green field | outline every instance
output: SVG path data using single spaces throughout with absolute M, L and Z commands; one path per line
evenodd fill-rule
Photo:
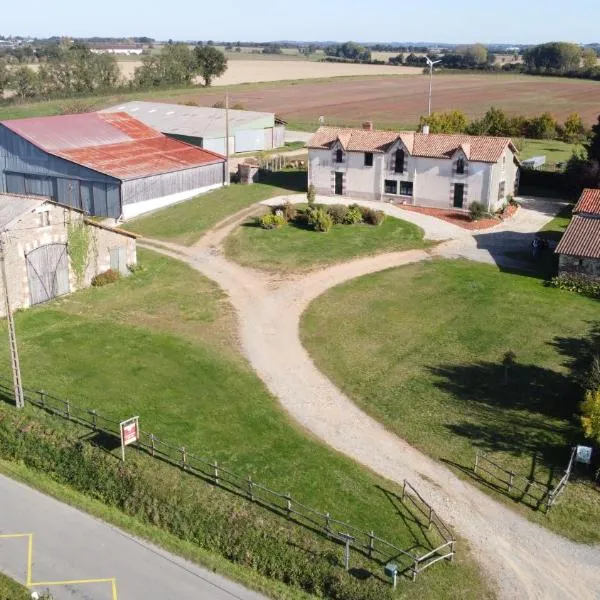
M 306 186 L 306 171 L 289 171 L 275 174 L 271 177 L 271 184 L 260 183 L 247 186 L 236 184 L 199 196 L 194 199 L 160 210 L 148 215 L 127 222 L 126 228 L 141 235 L 190 246 L 197 242 L 203 233 L 228 216 L 253 204 L 272 197 L 301 192 Z
M 578 145 L 556 140 L 539 140 L 525 139 L 520 153 L 519 158 L 523 160 L 537 156 L 546 156 L 546 162 L 551 163 L 564 162 L 568 161 L 572 154 L 577 149 Z
M 30 592 L 24 587 L 1 573 L 0 574 L 0 600 L 27 600 L 31 598 Z
M 216 286 L 183 264 L 142 249 L 139 253 L 144 270 L 111 286 L 92 288 L 16 315 L 24 382 L 29 388 L 44 389 L 118 420 L 139 413 L 143 429 L 190 452 L 206 456 L 273 489 L 290 492 L 297 500 L 361 527 L 374 530 L 408 548 L 415 544 L 415 532 L 407 527 L 382 489 L 398 493 L 398 487 L 366 470 L 313 439 L 291 421 L 243 359 L 237 347 L 234 315 L 222 292 Z M 441 598 L 445 587 L 460 591 L 461 597 L 478 598 L 485 594 L 485 586 L 464 549 L 456 566 L 430 569 L 418 584 L 401 585 L 406 597 Z M 232 501 L 225 492 L 216 496 L 200 481 L 190 494 L 202 496 L 201 503 L 217 502 L 220 507 Z M 294 543 L 307 548 L 316 543 L 312 534 L 304 533 L 304 541 L 294 538 Z M 3 346 L 0 352 L 2 364 L 8 365 L 8 350 Z M 261 521 L 270 523 L 267 511 Z
M 583 438 L 575 414 L 583 393 L 577 381 L 593 346 L 598 347 L 598 301 L 546 287 L 538 278 L 498 272 L 494 267 L 467 262 L 438 260 L 370 275 L 339 286 L 313 302 L 302 321 L 302 340 L 320 368 L 364 409 L 411 444 L 462 472 L 472 469 L 476 449 L 487 451 L 510 469 L 528 476 L 532 470 L 539 481 L 547 481 L 554 466 L 554 481 L 567 464 L 571 446 Z M 589 485 L 572 484 L 548 517 L 516 503 L 530 517 L 570 538 L 587 542 L 600 542 L 600 491 Z M 510 349 L 518 358 L 505 386 L 502 356 Z
M 366 255 L 424 247 L 428 245 L 423 239 L 423 231 L 413 224 L 387 216 L 380 226 L 363 224 L 351 225 L 335 225 L 328 233 L 316 232 L 290 222 L 279 229 L 267 230 L 261 228 L 253 218 L 233 232 L 226 241 L 225 246 L 226 255 L 240 264 L 266 270 L 277 271 L 299 271 L 312 269 Z

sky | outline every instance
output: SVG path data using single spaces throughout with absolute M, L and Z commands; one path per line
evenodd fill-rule
M 104 36 L 109 37 L 147 36 L 160 40 L 272 41 L 276 40 L 390 42 L 394 41 L 464 43 L 535 43 L 558 40 L 586 43 L 600 42 L 600 0 L 506 0 L 491 2 L 484 0 L 224 0 L 95 0 L 29 0 L 25 2 L 13 2 L 1 12 L 0 34 L 45 37 L 56 35 L 76 37 Z

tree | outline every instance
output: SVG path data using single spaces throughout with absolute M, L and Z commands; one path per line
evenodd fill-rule
M 588 160 L 592 161 L 596 161 L 600 162 L 600 115 L 598 121 L 592 128 L 592 132 L 589 143 L 585 147 L 587 152 Z
M 598 56 L 596 52 L 593 48 L 585 48 L 582 52 L 582 60 L 583 68 L 590 69 L 596 67 L 598 62 Z
M 556 137 L 557 127 L 557 123 L 553 116 L 547 112 L 543 112 L 540 116 L 531 118 L 528 123 L 527 137 L 534 139 L 553 139 Z
M 8 67 L 4 60 L 0 60 L 0 97 L 1 97 L 10 79 Z
M 580 139 L 585 133 L 585 127 L 581 116 L 577 113 L 571 113 L 565 121 L 563 126 L 565 141 L 572 143 Z
M 429 125 L 431 133 L 463 133 L 467 130 L 468 122 L 466 115 L 459 110 L 444 112 L 433 112 L 430 117 L 421 116 L 419 126 L 421 132 L 424 125 Z
M 556 72 L 562 72 L 579 69 L 581 61 L 582 52 L 580 46 L 571 43 L 563 42 L 552 42 L 532 47 L 526 50 L 523 55 L 524 61 L 527 67 L 534 70 Z
M 190 84 L 197 72 L 197 67 L 194 53 L 190 49 L 187 44 L 177 43 L 164 45 L 158 55 L 142 56 L 142 65 L 135 70 L 134 83 L 142 87 L 155 87 L 163 85 L 183 85 Z
M 473 135 L 505 136 L 510 135 L 509 131 L 511 127 L 509 120 L 504 112 L 500 109 L 492 106 L 480 120 L 476 120 L 471 123 L 468 129 L 468 132 Z
M 213 79 L 224 74 L 227 68 L 227 59 L 224 53 L 215 48 L 210 46 L 200 47 L 197 46 L 194 50 L 196 66 L 197 71 L 203 79 L 205 87 L 210 87 Z
M 581 415 L 580 419 L 585 435 L 588 439 L 592 439 L 595 443 L 600 443 L 600 389 L 588 390 L 585 395 L 585 398 L 581 405 Z
M 21 98 L 30 98 L 36 96 L 40 89 L 38 76 L 29 66 L 21 66 L 12 72 L 10 79 L 10 86 L 14 89 L 17 96 Z

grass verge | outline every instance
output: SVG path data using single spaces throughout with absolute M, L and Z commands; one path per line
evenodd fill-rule
M 0 573 L 0 600 L 30 600 L 31 596 L 29 591 L 23 586 L 6 576 Z
M 265 270 L 280 271 L 303 271 L 363 256 L 386 252 L 427 247 L 429 244 L 423 240 L 423 231 L 415 225 L 386 215 L 384 222 L 378 226 L 365 224 L 347 225 L 334 225 L 328 233 L 317 232 L 292 222 L 278 229 L 267 230 L 262 228 L 252 219 L 234 231 L 225 242 L 225 252 L 228 257 L 241 264 Z M 304 206 L 299 204 L 298 209 L 303 210 Z
M 291 493 L 297 500 L 361 528 L 371 529 L 407 548 L 414 546 L 420 533 L 406 526 L 387 494 L 400 492 L 396 487 L 311 438 L 288 418 L 237 351 L 232 310 L 217 287 L 183 264 L 141 249 L 140 258 L 145 270 L 109 286 L 89 289 L 17 315 L 16 320 L 24 381 L 29 388 L 44 389 L 117 420 L 139 413 L 142 427 L 168 442 L 185 447 L 189 452 L 210 458 L 273 489 Z M 331 566 L 330 552 L 312 533 L 272 521 L 269 512 L 182 474 L 176 469 L 163 470 L 143 457 L 129 479 L 143 500 L 134 510 L 122 500 L 120 485 L 114 485 L 113 458 L 103 452 L 96 454 L 85 445 L 53 444 L 54 431 L 60 440 L 72 433 L 61 433 L 59 424 L 30 412 L 47 450 L 30 468 L 47 471 L 56 482 L 68 483 L 88 495 L 102 500 L 147 524 L 157 524 L 175 535 L 254 568 L 261 573 L 312 592 L 318 573 L 335 584 L 339 567 Z M 464 597 L 479 597 L 488 590 L 467 549 L 461 542 L 459 559 L 453 566 L 429 569 L 416 586 L 403 582 L 401 588 L 406 597 L 444 598 L 443 589 L 461 590 Z M 232 539 L 231 522 L 243 537 L 233 546 L 246 549 L 248 554 L 238 555 L 220 541 Z M 362 590 L 376 584 L 382 598 L 387 588 L 372 577 Z M 34 443 L 24 455 L 14 456 L 19 460 L 35 460 Z M 317 557 L 311 567 L 300 567 L 311 554 Z M 0 349 L 0 359 L 8 365 L 7 350 Z M 271 531 L 281 533 L 282 545 L 271 535 Z M 96 464 L 93 478 L 87 470 Z
M 302 340 L 321 369 L 364 409 L 396 433 L 426 453 L 455 467 L 465 477 L 473 466 L 476 448 L 483 450 L 514 471 L 533 476 L 542 483 L 561 476 L 569 458 L 571 446 L 583 440 L 575 414 L 582 395 L 579 378 L 593 348 L 600 348 L 597 301 L 546 287 L 538 278 L 498 272 L 495 268 L 466 261 L 437 260 L 370 275 L 339 286 L 313 302 L 302 321 Z M 532 519 L 569 538 L 584 542 L 600 542 L 600 490 L 583 479 L 570 485 L 561 500 L 548 515 L 524 507 L 518 498 L 505 498 Z M 502 357 L 511 348 L 518 358 L 505 385 Z
M 300 192 L 306 185 L 306 173 L 301 171 L 291 171 L 274 174 L 269 183 L 259 183 L 251 185 L 233 184 L 227 187 L 197 197 L 193 199 L 152 213 L 146 216 L 131 220 L 126 224 L 126 228 L 143 236 L 191 246 L 199 240 L 203 233 L 227 217 L 257 202 L 276 196 Z

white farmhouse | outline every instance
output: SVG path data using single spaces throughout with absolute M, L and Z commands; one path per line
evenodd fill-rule
M 519 164 L 516 149 L 509 138 L 421 133 L 374 131 L 368 122 L 360 129 L 321 127 L 309 141 L 309 184 L 313 184 L 318 194 L 343 196 L 438 208 L 468 209 L 472 202 L 481 202 L 488 211 L 496 211 L 518 190 Z

